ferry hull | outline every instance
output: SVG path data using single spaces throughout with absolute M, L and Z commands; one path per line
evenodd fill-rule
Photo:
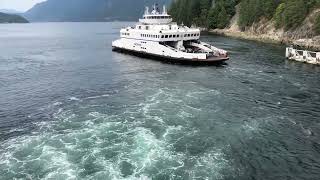
M 164 56 L 156 54 L 140 51 L 138 51 L 130 49 L 122 48 L 114 46 L 112 48 L 113 51 L 127 54 L 134 55 L 136 56 L 150 59 L 155 60 L 171 63 L 177 64 L 181 64 L 200 65 L 215 65 L 224 63 L 224 62 L 229 60 L 229 57 L 224 56 L 216 57 L 211 57 L 207 59 L 195 59 L 197 58 L 191 59 L 183 58 L 179 58 L 168 56 Z

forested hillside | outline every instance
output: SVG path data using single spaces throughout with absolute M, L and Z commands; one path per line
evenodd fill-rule
M 228 26 L 232 17 L 235 15 L 237 6 L 239 9 L 239 17 L 236 22 L 243 31 L 250 27 L 254 24 L 262 20 L 273 21 L 277 29 L 283 28 L 286 30 L 297 28 L 304 21 L 308 14 L 315 9 L 320 7 L 320 0 L 175 0 L 171 6 L 170 12 L 176 21 L 189 25 L 196 25 L 202 27 L 213 29 L 219 28 L 221 29 Z M 320 12 L 313 23 L 314 31 L 318 34 L 320 34 Z
M 239 0 L 176 0 L 172 2 L 170 9 L 170 13 L 173 17 L 178 23 L 183 23 L 189 26 L 191 25 L 195 25 L 203 27 L 216 28 L 222 28 L 226 26 L 229 22 L 229 21 L 235 13 L 235 7 L 239 2 Z
M 0 12 L 0 23 L 28 23 L 28 21 L 24 18 L 18 15 L 9 14 L 3 13 Z

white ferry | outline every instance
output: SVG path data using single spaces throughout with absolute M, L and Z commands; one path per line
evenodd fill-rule
M 121 38 L 112 42 L 112 49 L 115 51 L 131 53 L 136 55 L 169 61 L 176 63 L 213 63 L 222 62 L 229 60 L 228 53 L 224 50 L 215 47 L 209 44 L 200 41 L 200 30 L 195 28 L 190 28 L 183 25 L 177 25 L 168 14 L 164 5 L 162 13 L 155 4 L 150 14 L 148 6 L 146 9 L 142 19 L 139 19 L 139 23 L 136 24 L 135 27 L 128 27 L 120 30 L 120 36 Z

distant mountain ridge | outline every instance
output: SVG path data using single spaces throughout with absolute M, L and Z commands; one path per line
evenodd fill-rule
M 1 13 L 0 11 L 0 23 L 28 23 L 28 21 L 24 18 L 18 15 L 11 14 Z
M 22 14 L 22 12 L 14 10 L 15 9 L 0 9 L 0 12 L 8 14 Z
M 28 19 L 28 20 L 36 22 L 56 22 L 67 21 L 71 22 L 88 21 L 109 21 L 118 20 L 122 21 L 127 20 L 135 20 L 142 15 L 145 6 L 147 5 L 151 6 L 152 4 L 157 3 L 161 5 L 165 4 L 169 5 L 172 0 L 66 0 L 48 0 L 38 4 L 22 15 Z

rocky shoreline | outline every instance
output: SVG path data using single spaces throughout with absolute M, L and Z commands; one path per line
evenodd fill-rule
M 210 33 L 220 35 L 237 38 L 242 39 L 251 40 L 268 43 L 283 44 L 290 46 L 291 45 L 297 46 L 305 49 L 317 51 L 320 51 L 320 36 L 316 36 L 312 38 L 290 39 L 292 38 L 278 36 L 277 34 L 269 35 L 271 34 L 256 34 L 248 32 L 234 31 L 230 29 L 213 29 L 208 31 Z
M 243 39 L 264 42 L 269 43 L 284 44 L 288 46 L 295 46 L 300 49 L 315 51 L 320 51 L 320 35 L 316 35 L 313 29 L 313 25 L 315 21 L 316 16 L 320 13 L 320 9 L 316 9 L 308 15 L 301 25 L 294 29 L 285 30 L 283 29 L 277 29 L 273 20 L 262 19 L 258 22 L 253 23 L 253 25 L 243 30 L 238 26 L 239 18 L 239 7 L 236 8 L 236 14 L 231 18 L 229 26 L 224 29 L 212 29 L 207 31 L 210 33 Z

